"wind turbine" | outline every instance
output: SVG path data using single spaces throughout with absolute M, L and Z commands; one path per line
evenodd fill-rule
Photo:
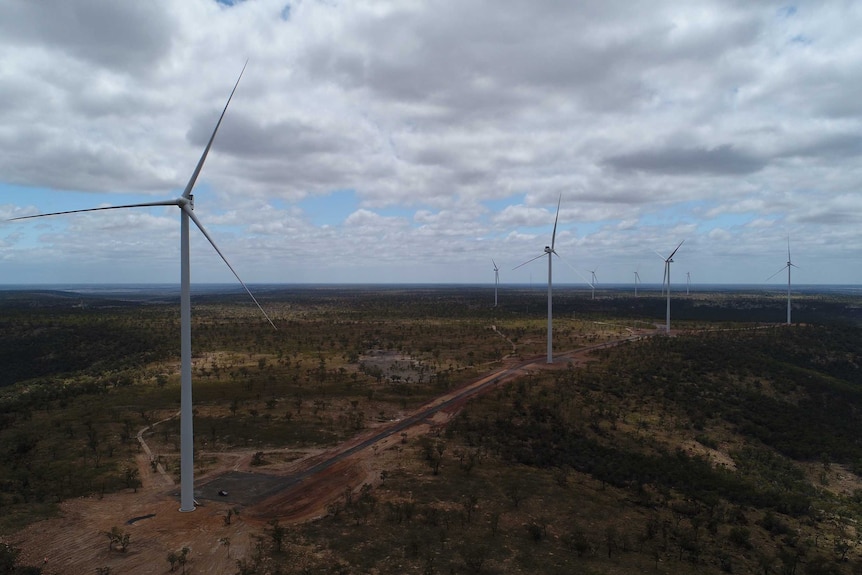
M 181 196 L 175 199 L 135 204 L 66 211 L 13 218 L 17 220 L 67 214 L 117 209 L 163 206 L 177 206 L 180 210 L 181 233 L 180 237 L 181 251 L 181 443 L 181 512 L 189 512 L 195 510 L 194 490 L 193 427 L 191 365 L 191 326 L 189 220 L 193 222 L 219 255 L 272 326 L 276 328 L 272 321 L 215 243 L 193 212 L 194 206 L 193 188 L 209 152 L 226 111 L 245 69 L 244 65 L 210 138 Z
M 791 325 L 791 267 L 799 267 L 792 263 L 791 257 L 789 235 L 788 237 L 788 259 L 785 266 L 780 269 L 767 279 L 767 281 L 781 272 L 785 269 L 787 269 L 787 319 L 786 321 L 787 325 Z
M 640 273 L 636 270 L 634 273 L 635 296 L 636 298 L 638 295 L 638 286 L 641 281 L 639 274 Z
M 499 283 L 499 269 L 492 257 L 492 262 L 495 275 L 495 302 L 494 307 L 497 307 L 498 303 L 497 296 L 498 287 Z
M 665 264 L 664 268 L 663 289 L 665 284 L 667 285 L 666 330 L 666 333 L 670 334 L 670 265 L 673 261 L 673 257 L 684 242 L 683 239 L 678 245 L 666 258 L 656 251 L 656 253 L 663 259 Z
M 547 363 L 552 365 L 553 361 L 552 351 L 553 347 L 552 342 L 552 256 L 557 255 L 554 248 L 555 242 L 555 236 L 558 219 L 561 200 L 561 193 L 560 195 L 557 208 L 552 236 L 552 241 L 550 246 L 545 246 L 543 253 L 513 268 L 513 270 L 521 267 L 546 255 L 548 256 L 548 309 L 547 332 Z
M 595 286 L 597 282 L 597 279 L 596 272 L 598 268 L 597 268 L 593 270 L 590 270 L 591 275 L 591 279 L 590 284 L 592 289 L 591 294 L 592 294 L 590 298 L 594 300 L 595 292 Z
M 688 296 L 690 293 L 690 272 L 686 272 L 686 295 Z

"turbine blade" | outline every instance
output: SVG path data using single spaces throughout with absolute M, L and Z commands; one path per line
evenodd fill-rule
M 573 266 L 565 259 L 560 256 L 555 252 L 553 252 L 558 258 L 570 268 L 588 285 L 592 288 L 594 287 L 590 280 L 587 279 L 578 269 Z
M 191 198 L 191 193 L 194 186 L 212 145 L 217 132 L 232 98 L 237 88 L 248 62 L 246 61 L 225 105 L 218 121 L 207 144 L 191 177 L 184 190 L 182 196 L 187 199 Z
M 686 240 L 682 240 L 678 245 L 668 257 L 669 258 L 666 259 L 671 260 L 675 254 L 684 242 Z
M 561 193 L 558 200 L 558 204 L 556 213 L 554 226 L 552 234 L 551 250 L 553 251 L 555 243 L 555 237 L 558 219 L 560 207 L 561 199 Z
M 670 258 L 667 258 L 659 252 L 656 250 L 654 250 L 655 253 L 664 261 L 665 261 Z
M 266 318 L 273 328 L 277 330 L 275 325 L 256 299 L 252 293 L 231 265 L 219 248 L 190 208 L 185 206 L 182 208 L 206 238 L 231 271 L 236 278 Z
M 494 270 L 497 271 L 499 269 L 495 262 L 493 258 L 492 259 L 492 263 L 494 267 Z
M 789 235 L 788 234 L 787 245 L 788 243 L 788 263 L 791 262 L 790 240 Z
M 789 267 L 788 265 L 785 265 L 776 272 L 767 278 L 765 281 L 768 281 Z M 792 267 L 798 267 L 792 264 L 791 264 L 789 264 L 794 266 Z
M 154 202 L 123 205 L 84 209 L 39 214 L 27 216 L 23 216 L 12 218 L 6 221 L 11 221 L 61 215 L 97 211 L 130 208 L 145 207 L 174 206 L 179 205 L 178 200 L 165 200 Z
M 513 271 L 544 256 L 546 254 L 544 253 L 541 254 L 535 257 L 520 264 L 514 268 L 513 267 Z

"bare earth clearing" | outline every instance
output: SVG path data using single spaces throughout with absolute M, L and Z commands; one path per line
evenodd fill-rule
M 190 513 L 179 513 L 178 488 L 168 476 L 151 469 L 147 453 L 137 456 L 143 486 L 135 493 L 131 491 L 63 502 L 60 517 L 32 524 L 9 542 L 22 550 L 24 564 L 43 564 L 43 573 L 92 574 L 97 568 L 110 567 L 112 572 L 136 575 L 169 572 L 168 554 L 186 547 L 190 549 L 188 566 L 198 573 L 235 574 L 237 559 L 249 556 L 256 534 L 260 534 L 270 520 L 277 518 L 282 524 L 302 522 L 324 515 L 329 504 L 343 496 L 345 489 L 357 489 L 364 484 L 379 485 L 382 470 L 398 467 L 403 443 L 447 422 L 469 398 L 530 369 L 565 369 L 568 362 L 578 368 L 586 362 L 589 350 L 620 342 L 612 342 L 557 356 L 557 364 L 547 365 L 542 357 L 511 364 L 443 395 L 395 423 L 382 424 L 330 450 L 307 453 L 301 457 L 263 467 L 250 468 L 251 452 L 222 453 L 216 470 L 198 478 L 196 485 L 197 510 Z M 127 552 L 109 549 L 107 532 L 116 526 L 131 536 Z M 229 509 L 239 509 L 227 526 L 225 518 Z M 217 495 L 223 489 L 229 492 L 227 498 Z

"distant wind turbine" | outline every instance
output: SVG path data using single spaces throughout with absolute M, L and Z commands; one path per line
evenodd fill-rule
M 638 297 L 638 286 L 641 282 L 640 275 L 639 277 L 639 273 L 636 269 L 636 271 L 634 271 L 634 279 L 635 293 L 635 297 Z
M 554 250 L 556 229 L 557 225 L 561 200 L 561 195 L 560 193 L 552 235 L 552 241 L 550 246 L 545 246 L 543 253 L 517 266 L 512 269 L 517 269 L 546 255 L 548 256 L 548 302 L 547 339 L 547 363 L 552 365 L 553 361 L 552 351 L 553 347 L 552 342 L 552 256 L 557 254 Z
M 787 245 L 788 243 L 788 257 L 786 265 L 770 276 L 767 280 L 771 279 L 786 269 L 787 269 L 787 319 L 786 321 L 787 325 L 791 325 L 791 267 L 799 267 L 792 263 L 790 249 L 790 241 L 788 235 Z
M 228 106 L 237 88 L 245 69 L 244 65 L 242 70 L 232 90 L 219 119 L 190 179 L 180 198 L 152 202 L 50 213 L 14 218 L 16 220 L 77 213 L 116 209 L 162 206 L 177 206 L 180 210 L 181 235 L 180 239 L 181 249 L 181 452 L 181 504 L 180 511 L 189 512 L 195 510 L 194 491 L 193 427 L 191 362 L 192 353 L 191 344 L 190 268 L 189 219 L 193 222 L 219 255 L 272 326 L 276 327 L 249 289 L 225 257 L 193 212 L 194 206 L 193 188 L 205 162 Z
M 690 295 L 690 287 L 691 281 L 690 276 L 690 272 L 686 272 L 686 295 Z
M 666 283 L 667 294 L 666 329 L 666 333 L 670 334 L 670 265 L 673 261 L 673 257 L 684 242 L 684 239 L 666 258 L 656 251 L 656 253 L 663 259 L 665 264 L 664 266 L 663 289 Z
M 499 269 L 492 257 L 492 262 L 495 275 L 495 290 L 494 294 L 495 296 L 495 300 L 494 307 L 497 307 L 498 303 L 497 294 L 499 282 Z
M 593 269 L 595 270 L 590 270 L 591 275 L 591 279 L 590 283 L 591 287 L 591 299 L 593 299 L 594 301 L 595 295 L 595 286 L 597 283 L 597 279 L 596 272 L 598 268 Z

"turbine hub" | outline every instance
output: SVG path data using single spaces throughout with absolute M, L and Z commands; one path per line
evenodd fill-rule
M 547 253 L 551 253 L 552 251 L 550 247 L 549 246 L 545 246 L 544 251 Z

